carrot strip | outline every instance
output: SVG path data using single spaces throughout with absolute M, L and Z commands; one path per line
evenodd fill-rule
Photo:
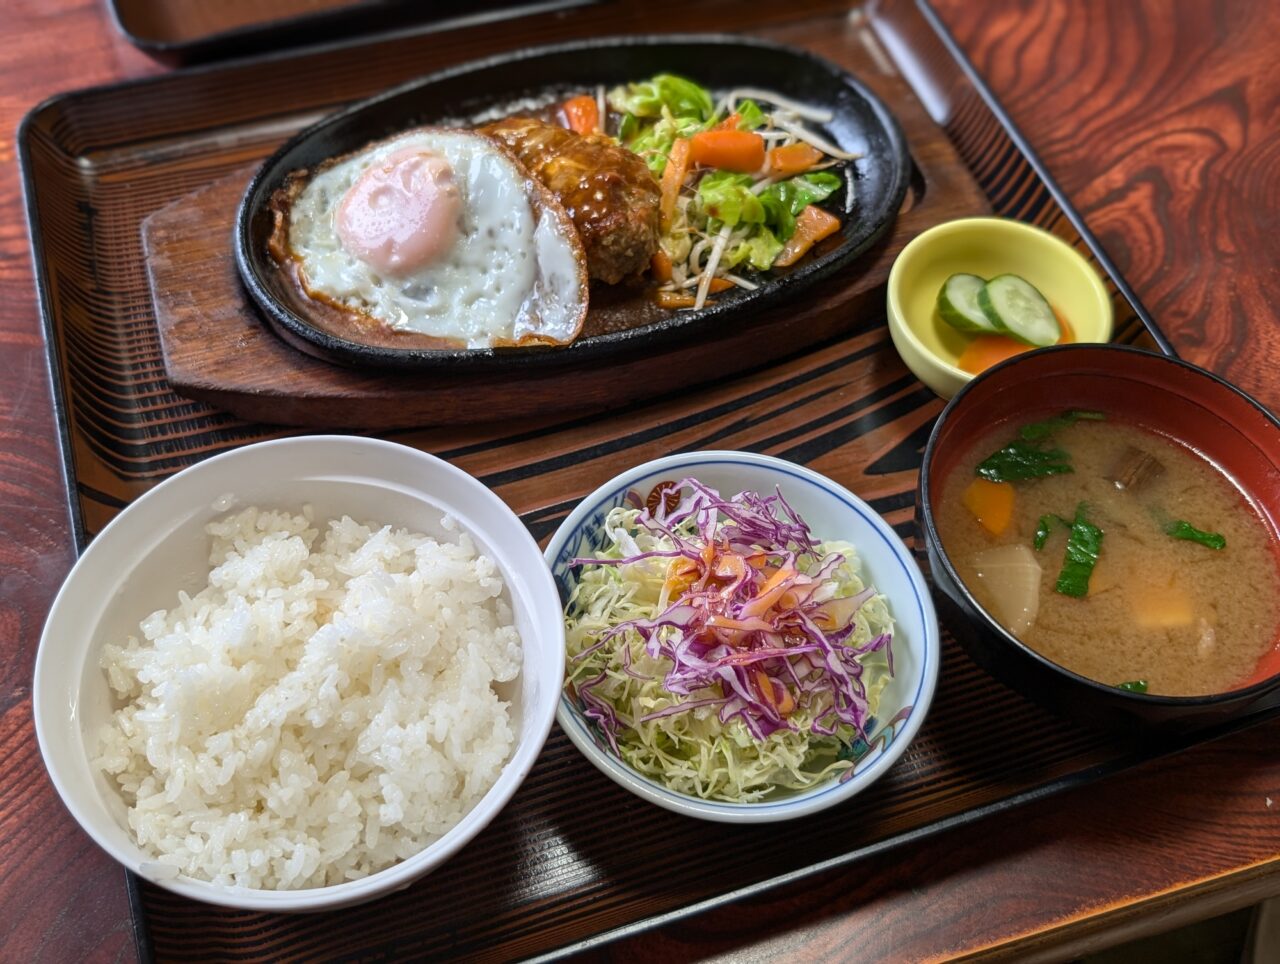
M 722 121 L 711 129 L 713 130 L 737 130 L 738 126 L 741 121 L 741 115 L 735 112 L 729 115 Z
M 773 709 L 777 710 L 778 706 L 773 689 L 772 682 L 763 670 L 756 668 L 753 672 L 754 681 L 756 685 L 756 689 L 761 699 L 769 704 Z
M 689 308 L 696 307 L 696 295 L 684 291 L 658 290 L 655 294 L 655 301 L 661 307 L 669 309 Z M 713 293 L 718 293 L 737 287 L 727 279 L 717 277 L 710 280 L 709 291 Z M 712 305 L 713 301 L 708 300 L 703 304 Z
M 667 309 L 693 308 L 696 304 L 696 299 L 694 295 L 683 292 L 667 291 L 658 291 L 655 295 L 655 299 L 658 306 Z M 713 303 L 709 300 L 704 302 L 704 306 Z
M 765 142 L 759 135 L 749 131 L 731 130 L 711 130 L 695 134 L 691 140 L 691 159 L 695 163 L 721 170 L 743 173 L 753 173 L 761 169 L 765 160 Z
M 673 266 L 671 258 L 665 251 L 658 249 L 652 257 L 650 268 L 653 278 L 660 283 L 665 283 L 671 281 L 673 274 Z
M 572 130 L 580 134 L 587 134 L 597 132 L 600 126 L 599 109 L 595 98 L 588 95 L 581 95 L 569 99 L 562 105 L 562 111 L 568 126 Z
M 688 171 L 690 152 L 690 141 L 686 139 L 676 139 L 668 156 L 661 180 L 660 207 L 661 227 L 664 232 L 668 231 L 674 218 L 677 199 Z
M 774 267 L 792 265 L 804 255 L 816 243 L 836 232 L 840 225 L 839 219 L 812 204 L 804 208 L 797 218 L 795 232 L 785 245 L 773 263 Z
M 821 161 L 824 155 L 815 148 L 803 141 L 794 144 L 773 148 L 769 153 L 769 175 L 775 177 L 790 177 L 805 172 Z

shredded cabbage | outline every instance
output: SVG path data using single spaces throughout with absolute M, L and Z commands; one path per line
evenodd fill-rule
M 768 497 L 747 491 L 727 500 L 695 480 L 686 479 L 639 506 L 638 496 L 610 512 L 605 521 L 606 544 L 593 558 L 574 561 L 582 570 L 566 610 L 569 663 L 565 689 L 629 765 L 675 791 L 707 799 L 751 803 L 811 787 L 852 767 L 863 748 L 879 697 L 892 674 L 892 620 L 885 598 L 862 583 L 855 546 L 841 542 L 817 542 L 778 490 Z

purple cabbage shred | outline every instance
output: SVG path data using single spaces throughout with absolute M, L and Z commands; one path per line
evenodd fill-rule
M 618 560 L 574 559 L 572 565 L 620 565 L 651 558 L 672 558 L 667 579 L 678 583 L 665 610 L 652 618 L 629 620 L 615 625 L 578 658 L 584 658 L 628 630 L 638 633 L 649 656 L 670 661 L 663 688 L 676 697 L 700 695 L 646 715 L 641 722 L 715 706 L 722 724 L 739 718 L 758 742 L 781 729 L 797 729 L 789 719 L 799 708 L 826 706 L 809 727 L 814 734 L 833 735 L 845 724 L 865 739 L 869 710 L 860 657 L 884 649 L 892 673 L 892 634 L 884 633 L 856 648 L 845 643 L 856 628 L 856 612 L 876 591 L 869 587 L 854 597 L 831 601 L 822 590 L 844 558 L 832 553 L 811 573 L 800 572 L 798 557 L 819 555 L 810 529 L 777 489 L 769 496 L 747 491 L 728 499 L 695 479 L 684 479 L 673 487 L 679 498 L 669 509 L 670 495 L 648 509 L 639 493 L 628 493 L 627 505 L 641 508 L 636 524 L 672 540 L 673 550 L 644 552 Z M 586 716 L 598 723 L 616 752 L 621 723 L 608 701 L 593 691 L 607 678 L 603 673 L 576 686 Z M 624 671 L 633 678 L 646 678 L 634 668 L 624 649 Z M 691 521 L 696 534 L 688 537 L 676 530 Z

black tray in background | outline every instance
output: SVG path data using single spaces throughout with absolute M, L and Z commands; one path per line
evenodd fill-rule
M 134 45 L 157 58 L 173 63 L 188 63 L 226 57 L 239 56 L 380 33 L 429 24 L 436 30 L 452 29 L 467 24 L 493 22 L 538 12 L 582 5 L 602 0 L 467 0 L 461 3 L 448 0 L 287 0 L 273 4 L 271 0 L 105 0 L 117 30 Z

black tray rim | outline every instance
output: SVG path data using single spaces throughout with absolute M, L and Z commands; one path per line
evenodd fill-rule
M 737 901 L 756 898 L 776 889 L 880 855 L 981 821 L 1027 804 L 1051 798 L 1134 768 L 1161 760 L 1187 749 L 1213 742 L 1266 721 L 1277 714 L 1273 707 L 1192 732 L 1161 738 L 1160 742 L 1144 744 L 1103 764 L 1071 773 L 1052 781 L 888 837 L 866 846 L 778 876 L 739 888 L 678 908 L 592 935 L 577 942 L 527 958 L 529 964 L 556 961 L 716 909 Z
M 58 437 L 65 506 L 77 558 L 90 541 L 81 510 L 61 361 L 58 355 L 49 276 L 44 260 L 45 242 L 35 209 L 36 185 L 30 153 L 32 131 L 42 113 L 65 101 L 100 93 L 125 91 L 153 85 L 166 86 L 172 77 L 198 75 L 259 63 L 281 62 L 334 49 L 375 44 L 391 36 L 423 32 L 409 29 L 389 35 L 378 35 L 193 66 L 161 75 L 100 84 L 54 94 L 37 103 L 25 114 L 15 133 L 25 220 L 30 240 L 37 304 L 46 351 L 52 410 Z M 1211 742 L 1274 717 L 1274 711 L 1243 717 L 1220 726 L 1183 735 L 1151 752 L 1125 755 L 1105 765 L 1084 770 L 862 848 L 845 855 L 600 933 L 531 958 L 536 961 L 556 960 L 741 900 L 983 819 L 1030 802 L 1047 798 L 1194 746 Z M 915 7 L 973 86 L 997 122 L 1034 171 L 1162 352 L 1177 358 L 1177 352 L 1000 103 L 968 59 L 927 0 L 914 0 Z M 136 951 L 141 962 L 156 961 L 154 946 L 142 905 L 138 878 L 124 870 Z
M 790 45 L 744 35 L 701 33 L 612 35 L 516 49 L 450 67 L 390 88 L 329 114 L 290 137 L 260 164 L 245 188 L 235 216 L 234 257 L 241 282 L 264 324 L 296 349 L 338 364 L 429 374 L 527 371 L 541 373 L 609 361 L 635 347 L 651 352 L 666 350 L 734 320 L 753 325 L 756 313 L 770 309 L 849 266 L 873 248 L 891 230 L 909 186 L 913 164 L 904 133 L 890 107 L 855 76 L 825 58 Z M 386 102 L 460 77 L 534 60 L 554 59 L 586 52 L 663 47 L 676 48 L 700 46 L 768 52 L 812 67 L 863 101 L 890 144 L 890 155 L 882 162 L 889 181 L 884 217 L 864 236 L 846 240 L 836 249 L 815 259 L 806 259 L 798 267 L 752 291 L 693 312 L 674 312 L 644 325 L 582 338 L 558 348 L 450 349 L 392 348 L 364 344 L 324 331 L 293 311 L 269 290 L 260 263 L 265 259 L 253 242 L 252 222 L 269 199 L 266 188 L 280 179 L 284 158 L 327 130 Z

